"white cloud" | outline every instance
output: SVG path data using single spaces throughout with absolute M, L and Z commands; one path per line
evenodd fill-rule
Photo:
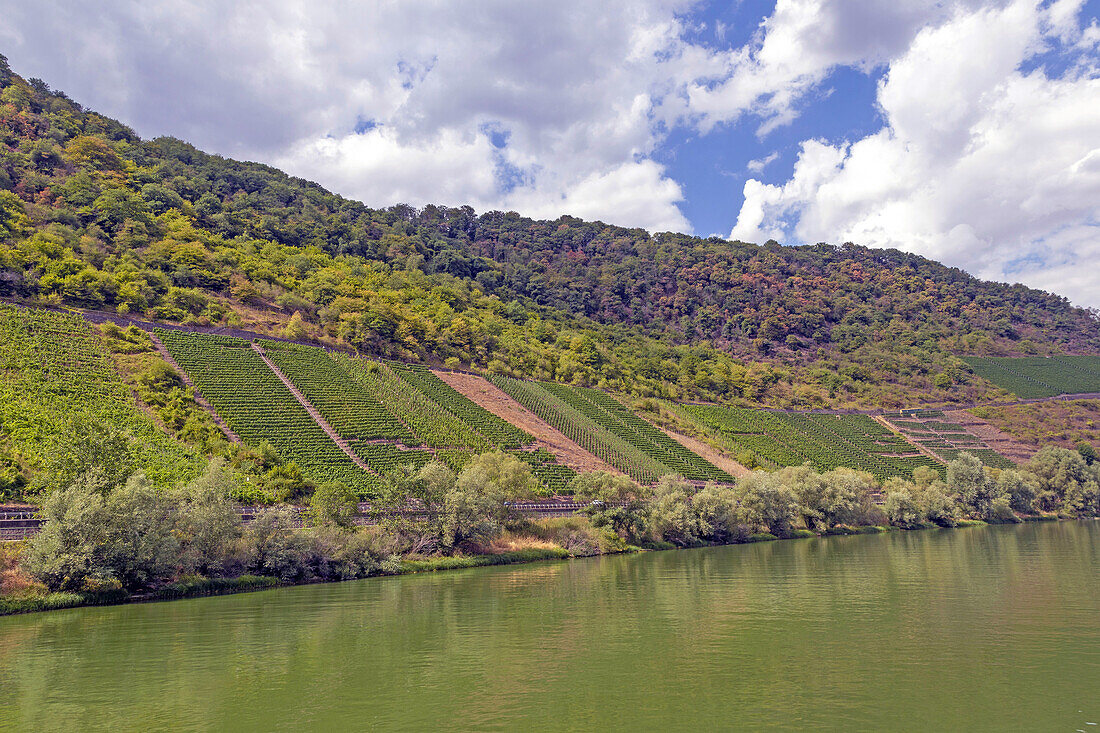
M 284 0 L 161 3 L 0 0 L 0 46 L 20 73 L 45 78 L 83 103 L 133 124 L 143 136 L 173 134 L 214 152 L 269 162 L 376 207 L 398 202 L 460 204 L 548 217 L 569 213 L 629 226 L 691 231 L 680 209 L 684 189 L 655 158 L 671 129 L 705 132 L 748 116 L 762 136 L 799 116 L 807 98 L 839 67 L 888 71 L 877 93 L 884 129 L 844 144 L 805 140 L 791 178 L 780 186 L 749 179 L 732 237 L 789 241 L 850 241 L 913 250 L 996 277 L 1054 284 L 1081 302 L 1096 302 L 1095 285 L 1086 275 L 1096 239 L 1098 159 L 1096 52 L 1100 25 L 1081 26 L 1084 0 L 779 0 L 746 46 L 727 47 L 725 27 L 715 22 L 711 45 L 684 40 L 702 32 L 692 0 L 564 0 L 547 4 L 485 0 L 474 5 L 437 0 L 378 2 Z M 1053 44 L 1082 63 L 1051 74 L 1020 65 Z M 780 143 L 773 153 L 746 164 L 757 175 L 778 158 Z
M 745 167 L 750 171 L 759 174 L 769 165 L 779 157 L 779 153 L 774 151 L 763 158 L 750 160 Z
M 799 101 L 839 66 L 852 66 L 867 69 L 889 61 L 904 52 L 920 29 L 949 17 L 954 8 L 976 5 L 979 0 L 886 2 L 879 0 L 778 0 L 773 13 L 761 23 L 753 43 L 709 58 L 708 63 L 687 85 L 688 104 L 685 113 L 693 117 L 704 130 L 750 113 L 762 118 L 759 134 L 764 135 L 797 117 Z
M 616 224 L 691 228 L 676 206 L 683 196 L 662 166 L 648 158 L 663 136 L 655 111 L 674 88 L 681 62 L 679 12 L 689 4 L 683 0 L 593 3 L 579 0 L 537 4 L 495 0 L 471 4 L 426 0 L 391 3 L 316 3 L 301 0 L 237 3 L 22 2 L 0 0 L 0 39 L 17 70 L 46 78 L 84 103 L 132 123 L 144 135 L 174 134 L 209 150 L 272 163 L 374 206 L 396 202 L 470 204 L 480 208 L 523 206 L 523 213 L 597 215 Z M 631 199 L 609 184 L 615 180 L 629 186 Z M 355 130 L 361 121 L 375 126 L 358 135 Z
M 744 187 L 745 201 L 730 237 L 750 240 L 771 237 L 784 241 L 851 241 L 871 246 L 906 249 L 963 267 L 982 276 L 1052 288 L 1081 304 L 1100 305 L 1100 273 L 1094 265 L 1100 250 L 1100 131 L 1095 110 L 1100 109 L 1100 80 L 1093 60 L 1050 77 L 1041 67 L 1026 71 L 1021 67 L 1056 38 L 1078 43 L 1087 35 L 1063 3 L 1048 7 L 1026 0 L 1018 0 L 1007 6 L 959 12 L 943 23 L 920 32 L 904 55 L 892 62 L 877 94 L 886 123 L 884 129 L 846 146 L 805 140 L 791 179 L 779 186 L 749 180 Z

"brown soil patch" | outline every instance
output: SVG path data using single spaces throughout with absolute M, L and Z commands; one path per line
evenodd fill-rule
M 604 471 L 616 474 L 622 473 L 587 451 L 523 406 L 490 382 L 476 375 L 438 370 L 432 371 L 449 385 L 481 407 L 535 437 L 535 446 L 544 448 L 555 456 L 559 462 L 579 472 Z
M 984 420 L 965 410 L 955 410 L 944 413 L 948 420 L 962 425 L 968 432 L 982 440 L 989 447 L 1017 464 L 1024 463 L 1037 452 L 1036 448 L 1023 443 Z
M 715 466 L 725 471 L 735 478 L 740 478 L 751 474 L 751 470 L 719 451 L 711 445 L 697 439 L 677 433 L 661 426 L 656 426 L 661 430 L 689 450 L 702 457 Z

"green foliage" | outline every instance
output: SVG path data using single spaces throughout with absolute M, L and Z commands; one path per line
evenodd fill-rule
M 7 458 L 7 492 L 25 476 L 31 478 L 26 490 L 32 493 L 55 490 L 68 484 L 93 465 L 104 471 L 108 487 L 120 484 L 136 469 L 141 469 L 157 486 L 164 487 L 195 477 L 201 467 L 196 455 L 163 433 L 137 406 L 129 389 L 115 369 L 110 357 L 84 319 L 70 314 L 22 309 L 0 304 L 0 443 Z
M 314 524 L 321 526 L 351 527 L 355 516 L 358 512 L 358 495 L 347 486 L 338 482 L 326 482 L 318 486 L 310 500 L 310 516 Z
M 181 566 L 184 573 L 195 573 L 205 576 L 217 576 L 227 571 L 227 563 L 242 532 L 242 524 L 239 509 L 231 499 L 237 483 L 222 460 L 216 459 L 208 465 L 204 474 L 188 484 L 177 501 L 175 534 L 180 543 Z
M 667 542 L 680 546 L 689 546 L 699 543 L 704 533 L 703 525 L 691 501 L 696 492 L 695 488 L 681 477 L 671 475 L 662 477 L 657 483 L 650 498 L 647 519 L 649 536 L 655 540 Z
M 786 477 L 781 474 L 769 474 L 762 472 L 756 472 L 740 480 L 737 485 L 739 501 L 743 515 L 751 526 L 762 526 L 771 534 L 779 537 L 786 536 L 796 521 L 800 513 L 800 509 L 797 492 L 786 483 Z
M 578 474 L 570 483 L 570 489 L 576 500 L 583 502 L 599 501 L 604 502 L 621 502 L 639 500 L 647 497 L 649 492 L 627 476 L 614 474 L 602 471 L 597 471 Z
M 59 93 L 6 72 L 0 87 L 0 133 L 7 153 L 0 172 L 0 295 L 226 325 L 251 315 L 251 307 L 276 308 L 284 317 L 258 327 L 297 338 L 310 335 L 381 356 L 489 365 L 491 372 L 677 399 L 765 400 L 772 404 L 809 407 L 830 403 L 896 405 L 913 400 L 971 401 L 989 392 L 952 353 L 1008 353 L 1036 349 L 1035 344 L 1096 350 L 1100 343 L 1091 315 L 1058 297 L 1018 286 L 985 283 L 915 255 L 857 247 L 756 245 L 615 227 L 568 217 L 538 222 L 513 214 L 434 206 L 371 209 L 268 167 L 205 154 L 179 139 L 142 140 L 124 125 L 81 108 Z
M 1094 514 L 1100 512 L 1100 472 L 1096 465 L 1089 466 L 1078 452 L 1050 446 L 1039 451 L 1022 467 L 1035 478 L 1036 486 L 1035 504 L 1043 511 L 1063 510 L 1071 513 Z
M 512 515 L 507 502 L 531 496 L 539 486 L 528 465 L 508 453 L 498 451 L 473 457 L 458 475 L 439 462 L 431 462 L 418 469 L 410 464 L 389 473 L 376 508 L 389 511 L 379 516 L 383 523 L 397 535 L 404 551 L 411 553 L 432 552 L 453 553 L 465 546 L 490 541 L 498 535 Z
M 888 520 L 892 525 L 906 529 L 915 529 L 923 524 L 926 518 L 926 513 L 919 504 L 911 488 L 904 479 L 896 477 L 891 479 L 884 485 L 883 490 L 885 495 L 884 504 L 884 510 Z
M 114 584 L 127 590 L 136 590 L 171 576 L 176 571 L 179 545 L 172 531 L 172 520 L 165 494 L 156 490 L 141 473 L 135 474 L 121 486 L 108 491 L 108 481 L 103 473 L 93 469 L 66 487 L 50 493 L 41 509 L 47 521 L 41 532 L 32 539 L 23 560 L 23 567 L 53 590 L 101 592 Z
M 750 453 L 749 463 L 764 462 L 766 467 L 800 466 L 808 461 L 818 472 L 845 467 L 869 473 L 881 480 L 894 476 L 906 476 L 919 466 L 938 466 L 935 461 L 919 454 L 913 446 L 867 415 L 848 415 L 798 414 L 711 405 L 678 405 L 676 411 L 700 431 L 718 441 L 737 454 Z

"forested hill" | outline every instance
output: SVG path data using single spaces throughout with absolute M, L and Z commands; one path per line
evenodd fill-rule
M 407 360 L 443 361 L 500 373 L 609 387 L 640 395 L 758 401 L 781 405 L 904 405 L 920 400 L 964 401 L 991 393 L 956 354 L 1100 353 L 1100 330 L 1094 315 L 1046 292 L 986 282 L 914 255 L 857 247 L 757 245 L 627 229 L 567 217 L 539 222 L 511 213 L 476 214 L 469 208 L 399 206 L 375 210 L 267 166 L 208 155 L 177 139 L 142 140 L 125 125 L 84 108 L 39 80 L 23 80 L 0 58 L 0 298 L 116 311 L 176 322 L 235 325 Z

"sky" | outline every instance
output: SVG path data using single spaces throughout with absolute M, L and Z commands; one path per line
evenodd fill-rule
M 23 77 L 38 77 L 90 108 L 125 121 L 144 137 L 174 135 L 210 152 L 268 163 L 378 208 L 396 203 L 462 205 L 552 219 L 565 214 L 626 226 L 761 242 L 859 244 L 908 250 L 993 280 L 1023 283 L 1064 295 L 1079 305 L 1100 308 L 1100 0 L 628 0 L 323 2 L 319 0 L 97 2 L 0 0 L 0 51 Z

